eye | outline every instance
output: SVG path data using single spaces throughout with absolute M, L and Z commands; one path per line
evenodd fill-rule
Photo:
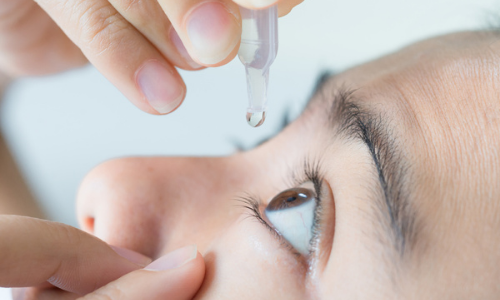
M 316 194 L 313 189 L 307 188 L 309 184 L 305 184 L 300 187 L 289 189 L 282 192 L 275 196 L 270 202 L 265 210 L 265 215 L 269 222 L 273 225 L 274 229 L 296 249 L 300 253 L 304 255 L 309 254 L 315 219 L 316 203 Z M 314 184 L 310 183 L 311 187 Z

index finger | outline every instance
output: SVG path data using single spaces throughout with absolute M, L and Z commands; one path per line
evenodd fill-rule
M 154 114 L 168 114 L 180 106 L 186 95 L 186 87 L 175 67 L 160 53 L 156 47 L 117 11 L 108 0 L 69 0 L 63 1 L 41 0 L 35 0 L 69 37 L 73 43 L 79 47 L 90 62 L 135 105 L 142 110 Z M 157 22 L 157 20 L 149 20 L 149 22 Z
M 109 246 L 104 242 L 95 237 L 68 225 L 26 217 L 12 216 L 0 216 L 0 268 L 0 287 L 23 287 L 39 285 L 47 281 L 57 287 L 78 294 L 86 294 L 130 272 L 139 269 L 151 260 L 144 257 L 141 265 L 135 264 L 119 255 Z

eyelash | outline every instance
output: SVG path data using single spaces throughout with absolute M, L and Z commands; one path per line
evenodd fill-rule
M 256 197 L 252 195 L 248 195 L 240 197 L 236 200 L 243 203 L 242 207 L 248 210 L 248 217 L 257 219 L 256 220 L 260 223 L 266 227 L 271 233 L 280 243 L 280 245 L 293 253 L 298 256 L 300 255 L 289 242 L 284 239 L 269 223 L 265 221 L 260 210 L 260 207 L 262 203 L 261 199 Z
M 320 232 L 321 216 L 322 209 L 321 208 L 321 192 L 323 179 L 320 175 L 320 165 L 319 161 L 314 161 L 304 160 L 302 171 L 299 175 L 294 171 L 292 171 L 291 181 L 289 184 L 290 188 L 301 185 L 309 181 L 313 183 L 316 195 L 316 204 L 314 214 L 314 218 L 311 241 L 311 252 L 315 251 Z M 260 208 L 263 203 L 262 199 L 252 194 L 248 194 L 238 198 L 236 200 L 242 203 L 242 207 L 248 210 L 248 217 L 254 218 L 266 227 L 280 243 L 285 248 L 297 256 L 301 256 L 289 242 L 285 240 L 280 233 L 263 218 Z

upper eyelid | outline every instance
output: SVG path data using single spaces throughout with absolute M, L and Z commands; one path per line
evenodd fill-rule
M 314 184 L 316 194 L 319 198 L 321 196 L 321 192 L 318 188 L 320 187 L 324 177 L 322 174 L 323 172 L 321 171 L 322 159 L 320 158 L 310 159 L 306 158 L 302 160 L 302 166 L 298 168 L 293 168 L 289 170 L 288 175 L 285 180 L 285 185 L 288 188 L 292 188 L 304 184 L 305 182 L 310 181 Z M 300 168 L 299 172 L 295 171 Z

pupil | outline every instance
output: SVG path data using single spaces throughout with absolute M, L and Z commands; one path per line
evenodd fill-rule
M 294 188 L 286 190 L 280 193 L 273 198 L 270 202 L 266 208 L 266 211 L 275 211 L 300 206 L 300 205 L 309 201 L 314 201 L 315 195 L 313 191 L 309 189 L 300 187 L 298 188 Z

